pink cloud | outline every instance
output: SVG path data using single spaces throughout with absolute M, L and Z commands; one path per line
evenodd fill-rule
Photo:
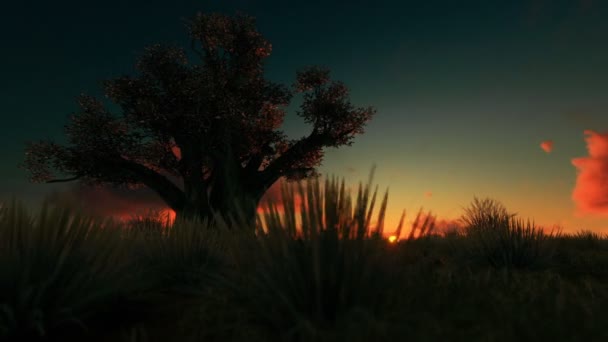
M 151 190 L 146 188 L 142 188 L 134 190 L 111 188 L 112 187 L 91 187 L 82 185 L 78 183 L 74 183 L 71 187 L 64 191 L 58 191 L 52 193 L 46 198 L 53 203 L 61 202 L 71 206 L 76 206 L 81 207 L 85 214 L 106 217 L 111 217 L 115 219 L 122 220 L 128 219 L 133 215 L 145 215 L 150 211 L 163 211 L 168 209 L 163 200 L 155 193 Z
M 546 153 L 550 153 L 553 149 L 554 144 L 552 140 L 548 140 L 541 142 L 540 146 Z
M 578 170 L 578 172 L 575 186 L 573 190 L 572 197 L 577 206 L 578 214 L 592 214 L 608 216 L 608 133 L 601 134 L 590 130 L 584 131 L 588 153 L 587 157 L 576 158 L 572 159 L 572 163 Z

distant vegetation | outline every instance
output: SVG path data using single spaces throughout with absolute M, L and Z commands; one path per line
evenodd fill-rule
M 144 217 L 127 225 L 101 218 L 91 219 L 59 203 L 48 203 L 35 218 L 16 201 L 0 210 L 0 341 L 461 341 L 608 341 L 605 323 L 608 318 L 608 239 L 590 231 L 572 235 L 544 231 L 539 227 L 519 220 L 494 199 L 475 199 L 462 215 L 463 229 L 436 235 L 431 221 L 413 223 L 426 233 L 388 242 L 381 223 L 372 230 L 369 226 L 376 193 L 370 194 L 370 185 L 360 186 L 354 203 L 342 183 L 334 179 L 301 187 L 283 185 L 284 214 L 279 215 L 273 203 L 253 228 L 237 217 L 218 215 L 211 221 L 180 221 L 171 226 L 155 222 L 152 217 Z M 302 195 L 301 227 L 296 227 L 295 193 Z M 377 221 L 382 223 L 388 196 L 383 197 Z

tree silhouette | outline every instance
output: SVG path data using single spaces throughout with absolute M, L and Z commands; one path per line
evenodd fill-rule
M 212 218 L 213 212 L 226 214 L 233 211 L 237 202 L 250 218 L 254 218 L 256 206 L 267 189 L 282 176 L 291 181 L 318 176 L 316 169 L 323 159 L 323 147 L 351 146 L 354 135 L 363 133 L 363 127 L 376 112 L 373 108 L 355 108 L 350 102 L 347 88 L 343 83 L 330 80 L 329 70 L 319 67 L 309 67 L 296 73 L 296 83 L 289 87 L 266 80 L 263 74 L 263 61 L 271 54 L 271 44 L 256 30 L 254 18 L 241 14 L 234 16 L 199 13 L 186 24 L 190 35 L 192 56 L 198 63 L 190 63 L 184 49 L 172 46 L 154 45 L 147 48 L 136 64 L 137 76 L 123 76 L 103 82 L 105 96 L 120 108 L 121 117 L 113 116 L 99 99 L 84 94 L 79 97 L 80 110 L 71 116 L 65 128 L 70 146 L 61 146 L 51 141 L 27 142 L 25 160 L 21 167 L 29 170 L 33 182 L 65 182 L 78 180 L 87 185 L 104 185 L 133 188 L 145 186 L 155 191 L 180 218 Z M 296 93 L 303 93 L 303 102 L 297 114 L 312 126 L 312 133 L 299 139 L 290 139 L 279 129 L 285 115 L 285 108 Z M 64 178 L 54 178 L 51 168 L 68 175 Z

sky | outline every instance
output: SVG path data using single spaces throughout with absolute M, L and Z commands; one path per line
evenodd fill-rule
M 0 26 L 3 49 L 0 58 L 0 100 L 3 123 L 0 127 L 0 200 L 8 200 L 14 195 L 33 207 L 51 193 L 111 215 L 123 216 L 135 208 L 162 208 L 162 202 L 153 192 L 123 192 L 110 189 L 83 189 L 72 183 L 48 184 L 29 183 L 29 174 L 16 166 L 23 161 L 25 142 L 49 139 L 65 144 L 63 128 L 70 114 L 78 110 L 76 97 L 82 93 L 101 96 L 100 81 L 125 74 L 134 75 L 134 63 L 145 47 L 155 43 L 175 43 L 187 47 L 188 37 L 183 21 L 199 12 L 233 14 L 240 11 L 256 17 L 259 31 L 271 42 L 274 50 L 264 66 L 268 79 L 292 85 L 298 69 L 315 64 L 330 68 L 332 78 L 348 85 L 354 106 L 373 106 L 378 112 L 350 147 L 326 148 L 324 160 L 318 170 L 324 177 L 335 175 L 355 189 L 359 181 L 366 182 L 373 164 L 377 165 L 373 183 L 379 185 L 379 201 L 386 188 L 390 188 L 385 231 L 397 226 L 402 210 L 406 210 L 406 228 L 420 208 L 432 211 L 441 225 L 450 225 L 476 197 L 501 201 L 508 210 L 547 228 L 558 226 L 567 233 L 584 229 L 608 234 L 608 67 L 605 63 L 608 58 L 608 2 L 596 0 L 454 1 L 195 1 L 168 2 L 120 1 L 58 2 L 14 2 L 4 6 Z M 312 128 L 296 115 L 297 101 L 290 107 L 282 129 L 293 139 L 307 135 Z M 278 186 L 271 188 L 266 198 L 277 198 Z

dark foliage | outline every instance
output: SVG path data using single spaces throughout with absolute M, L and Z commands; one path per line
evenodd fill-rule
M 329 70 L 312 66 L 298 72 L 292 88 L 264 79 L 263 61 L 271 54 L 271 44 L 257 31 L 254 18 L 243 15 L 199 14 L 186 24 L 191 40 L 190 48 L 196 60 L 190 62 L 184 49 L 172 46 L 154 45 L 147 48 L 136 64 L 137 75 L 119 77 L 103 82 L 105 96 L 120 107 L 120 117 L 110 113 L 101 100 L 85 95 L 79 97 L 80 111 L 72 115 L 65 129 L 70 146 L 61 146 L 51 141 L 29 142 L 23 166 L 31 173 L 31 180 L 37 182 L 58 182 L 79 180 L 86 184 L 134 188 L 143 186 L 151 188 L 181 217 L 213 218 L 213 212 L 234 213 L 234 200 L 240 200 L 250 218 L 254 216 L 256 206 L 266 190 L 281 177 L 296 180 L 319 175 L 314 168 L 322 162 L 323 147 L 351 145 L 354 135 L 363 133 L 363 127 L 375 113 L 374 108 L 356 108 L 350 102 L 346 85 L 330 80 Z M 279 128 L 286 113 L 285 108 L 296 93 L 303 93 L 304 100 L 297 114 L 314 126 L 310 135 L 298 139 L 288 139 Z M 61 179 L 54 177 L 53 169 L 70 177 Z

